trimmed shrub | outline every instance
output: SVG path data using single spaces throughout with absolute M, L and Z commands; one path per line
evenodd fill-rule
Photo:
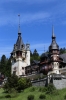
M 66 95 L 65 93 L 64 99 L 66 100 Z
M 4 96 L 7 98 L 11 98 L 11 95 L 7 94 L 9 95 Z
M 35 91 L 35 87 L 31 87 L 30 90 L 30 92 L 34 92 Z
M 34 100 L 34 95 L 28 95 L 27 100 Z
M 44 94 L 40 94 L 39 99 L 46 99 L 46 96 Z
M 41 92 L 46 92 L 47 90 L 47 88 L 45 87 L 40 87 L 38 91 Z
M 40 87 L 38 91 L 41 92 L 42 92 L 42 87 Z

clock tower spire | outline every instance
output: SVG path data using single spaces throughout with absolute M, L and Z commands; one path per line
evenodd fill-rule
M 12 65 L 11 70 L 12 75 L 14 73 L 18 76 L 22 76 L 23 75 L 24 77 L 25 73 L 25 67 L 30 65 L 30 45 L 28 44 L 25 45 L 23 42 L 21 35 L 20 28 L 20 15 L 18 15 L 19 19 L 19 24 L 18 33 L 18 37 L 16 43 L 14 44 L 13 51 L 11 53 L 11 59 L 12 57 L 11 61 Z
M 20 14 L 18 15 L 19 19 L 19 22 L 18 33 L 22 33 L 20 31 Z

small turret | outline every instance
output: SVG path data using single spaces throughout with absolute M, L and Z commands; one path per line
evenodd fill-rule
M 49 47 L 49 52 L 53 51 L 54 50 L 59 50 L 59 47 L 57 43 L 56 42 L 56 38 L 54 34 L 54 28 L 52 26 L 52 41 L 50 46 Z
M 52 63 L 51 62 L 53 73 L 59 74 L 59 61 L 58 63 L 59 55 L 59 47 L 57 43 L 56 42 L 56 38 L 54 32 L 54 27 L 52 27 L 52 41 L 50 46 L 49 47 L 50 60 Z
M 30 44 L 28 42 L 26 45 L 26 60 L 27 66 L 30 65 Z
M 28 42 L 26 45 L 26 50 L 29 51 L 30 51 L 30 44 Z

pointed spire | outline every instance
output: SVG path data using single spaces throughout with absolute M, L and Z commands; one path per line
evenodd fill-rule
M 20 31 L 20 14 L 18 15 L 19 19 L 19 24 L 18 33 L 22 33 Z
M 54 30 L 54 26 L 52 24 L 52 37 L 55 37 Z

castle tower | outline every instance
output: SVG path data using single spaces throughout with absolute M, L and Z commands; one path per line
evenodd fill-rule
M 54 28 L 52 26 L 52 41 L 50 46 L 49 47 L 50 58 L 52 63 L 53 72 L 57 74 L 59 74 L 59 61 L 58 63 L 59 55 L 59 47 L 57 43 L 56 42 L 56 38 L 54 34 Z
M 29 65 L 30 65 L 30 45 L 29 44 L 25 45 L 23 42 L 21 35 L 20 28 L 20 23 L 19 25 L 18 37 L 16 43 L 15 45 L 14 43 L 14 47 L 12 52 L 11 53 L 11 64 L 12 62 L 11 70 L 11 74 L 16 74 L 18 76 L 24 76 L 25 74 L 25 67 Z
M 26 45 L 26 60 L 27 66 L 30 65 L 30 44 L 28 42 Z

